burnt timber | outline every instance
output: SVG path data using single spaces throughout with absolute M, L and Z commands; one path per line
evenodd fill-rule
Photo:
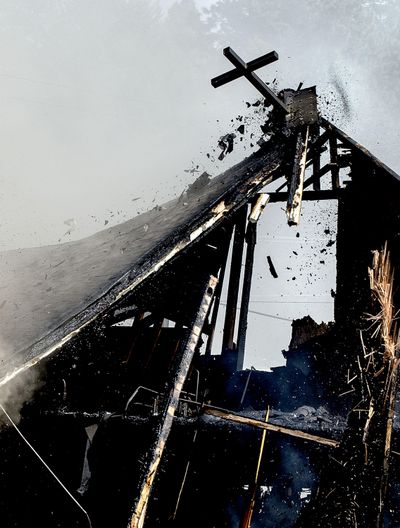
M 42 385 L 22 410 L 21 429 L 89 514 L 93 528 L 188 526 L 207 528 L 240 526 L 244 518 L 249 489 L 260 454 L 260 435 L 267 430 L 251 526 L 304 527 L 397 526 L 400 510 L 398 472 L 400 443 L 396 385 L 397 353 L 381 368 L 379 356 L 372 376 L 369 358 L 383 345 L 372 334 L 364 313 L 377 314 L 377 305 L 371 300 L 370 275 L 372 253 L 387 248 L 393 269 L 393 283 L 397 285 L 400 267 L 400 176 L 334 125 L 314 112 L 315 89 L 289 90 L 273 96 L 265 95 L 280 108 L 273 119 L 272 136 L 259 150 L 223 174 L 190 189 L 183 196 L 120 225 L 75 243 L 3 253 L 0 257 L 2 292 L 15 302 L 3 305 L 0 329 L 10 353 L 0 366 L 0 386 L 4 387 L 27 372 L 41 370 Z M 338 200 L 337 277 L 334 323 L 318 325 L 309 318 L 293 322 L 293 338 L 285 355 L 286 365 L 270 372 L 243 370 L 254 258 L 260 214 L 271 202 L 286 202 L 289 223 L 297 225 L 304 200 Z M 48 476 L 11 427 L 4 427 L 0 434 L 3 457 L 0 483 L 3 524 L 7 526 L 89 526 L 85 516 Z M 237 67 L 213 80 L 216 87 L 244 76 L 259 86 L 254 70 L 277 59 L 274 51 L 246 64 L 229 48 L 224 55 Z M 214 337 L 220 317 L 223 282 L 227 283 L 227 304 L 222 326 L 222 350 L 216 350 Z M 393 288 L 393 314 L 400 307 L 400 290 Z M 272 409 L 265 422 L 265 408 Z

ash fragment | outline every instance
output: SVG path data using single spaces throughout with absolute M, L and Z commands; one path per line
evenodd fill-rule
M 274 265 L 270 256 L 267 256 L 268 266 L 269 264 L 269 270 L 271 274 L 274 278 L 278 278 L 278 274 L 277 273 Z
M 218 145 L 220 149 L 221 147 L 221 152 L 218 158 L 221 162 L 229 153 L 233 152 L 234 140 L 237 136 L 233 133 L 228 133 L 220 138 L 218 142 Z

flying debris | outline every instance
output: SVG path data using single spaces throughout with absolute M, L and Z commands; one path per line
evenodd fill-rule
M 221 136 L 218 142 L 218 146 L 221 150 L 221 152 L 217 158 L 221 161 L 229 154 L 233 151 L 234 145 L 234 139 L 236 138 L 236 134 L 230 133 L 223 136 Z

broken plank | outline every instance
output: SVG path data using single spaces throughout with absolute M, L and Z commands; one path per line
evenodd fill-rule
M 304 133 L 300 131 L 297 138 L 294 163 L 291 184 L 290 182 L 289 194 L 286 211 L 288 223 L 291 226 L 299 224 L 300 218 L 304 179 L 307 151 L 309 132 L 309 126 Z
M 269 267 L 270 272 L 273 278 L 278 278 L 278 275 L 275 267 L 270 256 L 268 254 L 267 259 L 267 260 Z
M 204 414 L 225 420 L 270 431 L 280 433 L 310 441 L 312 441 L 324 445 L 335 448 L 339 446 L 340 442 L 336 440 L 322 437 L 301 431 L 302 430 L 292 429 L 275 425 L 258 420 L 228 412 L 206 407 L 204 410 Z
M 249 222 L 252 223 L 257 223 L 260 217 L 263 212 L 265 207 L 268 203 L 270 199 L 269 194 L 265 193 L 260 193 L 258 196 L 256 201 L 254 205 L 251 210 L 249 217 Z

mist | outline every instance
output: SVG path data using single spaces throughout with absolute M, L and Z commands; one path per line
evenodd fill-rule
M 400 6 L 394 1 L 325 1 L 309 0 L 277 2 L 267 1 L 203 1 L 83 0 L 4 0 L 0 10 L 0 125 L 1 249 L 58 243 L 82 237 L 137 214 L 182 192 L 193 179 L 193 174 L 183 172 L 198 164 L 215 174 L 250 152 L 242 150 L 223 163 L 210 164 L 206 154 L 229 128 L 232 118 L 246 110 L 244 103 L 258 95 L 243 79 L 214 91 L 209 78 L 229 69 L 229 65 L 222 55 L 221 48 L 229 44 L 247 60 L 274 48 L 280 53 L 280 61 L 262 71 L 262 77 L 271 81 L 275 76 L 280 87 L 317 84 L 324 112 L 395 168 L 400 166 L 396 147 L 398 139 L 395 85 L 398 75 L 398 26 Z

